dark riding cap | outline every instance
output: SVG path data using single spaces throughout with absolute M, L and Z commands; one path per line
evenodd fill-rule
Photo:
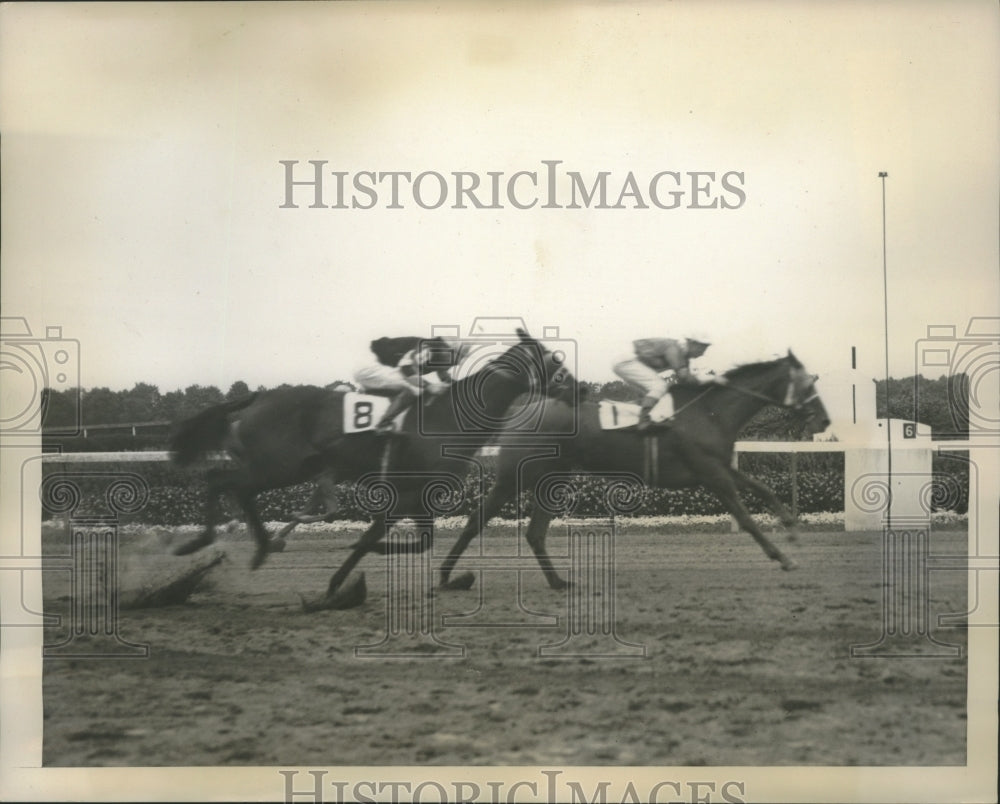
M 420 344 L 421 339 L 417 337 L 400 337 L 394 338 L 382 337 L 371 342 L 370 349 L 376 356 L 379 363 L 387 366 L 396 367 L 401 359 Z

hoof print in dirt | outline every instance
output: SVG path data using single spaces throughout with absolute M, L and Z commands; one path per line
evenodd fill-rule
M 223 561 L 224 553 L 215 550 L 214 554 L 202 557 L 188 564 L 184 569 L 155 575 L 145 580 L 139 587 L 132 589 L 123 589 L 121 595 L 121 605 L 123 609 L 137 609 L 183 604 L 213 568 Z

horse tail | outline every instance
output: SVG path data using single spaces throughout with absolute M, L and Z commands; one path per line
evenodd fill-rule
M 253 394 L 210 407 L 176 425 L 170 437 L 169 448 L 172 462 L 179 467 L 187 467 L 205 452 L 214 448 L 220 448 L 230 425 L 229 414 L 245 408 L 254 402 L 259 394 Z

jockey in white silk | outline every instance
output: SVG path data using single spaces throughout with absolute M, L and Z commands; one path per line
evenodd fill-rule
M 424 392 L 435 394 L 444 393 L 452 380 L 451 371 L 466 355 L 469 346 L 456 340 L 437 337 L 426 339 L 415 337 L 383 338 L 371 342 L 370 348 L 378 359 L 377 363 L 367 364 L 356 372 L 354 378 L 364 391 L 383 390 L 396 392 L 389 407 L 375 428 L 377 433 L 391 432 L 393 420 L 405 410 Z M 427 375 L 437 374 L 437 381 L 431 380 Z
M 622 379 L 646 392 L 641 404 L 639 430 L 645 430 L 652 424 L 663 424 L 669 422 L 674 413 L 672 397 L 668 392 L 671 377 L 677 382 L 697 382 L 690 368 L 690 361 L 703 355 L 711 343 L 703 336 L 691 336 L 683 339 L 663 338 L 648 338 L 634 341 L 632 352 L 619 357 L 613 364 L 613 370 Z

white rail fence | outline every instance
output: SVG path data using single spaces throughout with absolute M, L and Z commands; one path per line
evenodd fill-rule
M 110 452 L 69 452 L 45 454 L 42 460 L 47 463 L 102 463 L 113 462 L 132 463 L 169 461 L 170 453 L 165 451 L 144 451 L 124 452 L 112 451 Z M 735 444 L 736 454 L 753 453 L 761 453 L 844 452 L 845 444 L 838 442 L 790 442 L 768 441 L 740 441 Z M 486 456 L 499 454 L 499 447 L 482 447 L 480 454 Z M 227 460 L 225 453 L 210 453 L 205 457 L 209 460 Z
M 789 455 L 792 494 L 791 505 L 793 513 L 798 513 L 798 486 L 797 473 L 798 455 L 802 453 L 845 453 L 844 481 L 845 528 L 849 530 L 880 530 L 885 512 L 877 507 L 864 506 L 862 486 L 872 478 L 876 483 L 886 461 L 887 449 L 885 445 L 860 445 L 848 442 L 772 441 L 740 441 L 735 444 L 733 464 L 737 466 L 741 455 L 755 453 L 783 453 Z M 894 486 L 903 486 L 893 493 L 900 501 L 894 503 L 893 515 L 908 515 L 908 509 L 913 506 L 915 514 L 920 504 L 918 495 L 905 485 L 926 484 L 930 477 L 930 456 L 932 451 L 938 453 L 968 450 L 970 443 L 962 441 L 938 441 L 897 453 L 897 467 L 901 464 L 916 467 L 918 471 L 900 471 L 895 479 L 889 479 Z M 53 453 L 42 456 L 44 463 L 57 465 L 99 463 L 151 463 L 168 461 L 171 455 L 165 451 Z M 484 447 L 479 453 L 484 456 L 497 455 L 499 447 Z M 212 453 L 206 456 L 207 460 L 229 460 L 225 453 Z M 907 510 L 896 508 L 904 499 Z

